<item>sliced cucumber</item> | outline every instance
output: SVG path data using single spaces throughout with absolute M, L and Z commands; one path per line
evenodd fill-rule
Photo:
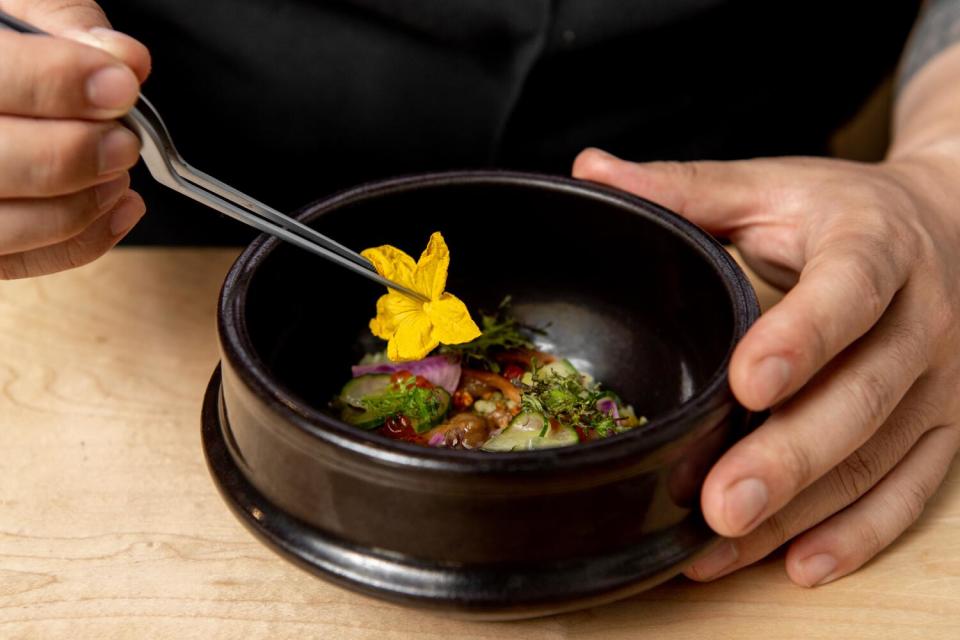
M 341 413 L 341 419 L 350 424 L 365 429 L 373 429 L 379 427 L 392 415 L 403 413 L 399 408 L 403 403 L 392 405 L 396 408 L 392 411 L 382 409 L 378 411 L 368 407 L 377 405 L 370 401 L 391 392 L 391 374 L 368 374 L 352 379 L 343 387 L 339 399 L 344 407 Z M 433 397 L 433 401 L 427 403 L 429 410 L 426 416 L 406 415 L 416 433 L 425 432 L 440 423 L 445 417 L 450 407 L 451 397 L 446 390 L 438 387 L 429 390 Z M 414 389 L 413 392 L 422 393 L 422 389 Z
M 340 398 L 345 404 L 358 409 L 364 409 L 363 398 L 381 395 L 387 391 L 391 383 L 391 375 L 387 374 L 367 374 L 352 379 L 345 384 L 340 394 Z
M 437 400 L 429 415 L 423 418 L 411 419 L 412 426 L 416 433 L 423 433 L 431 429 L 441 422 L 446 416 L 450 406 L 451 400 L 450 394 L 444 389 L 438 387 L 431 390 Z
M 552 376 L 565 377 L 563 378 L 574 376 L 580 374 L 567 359 L 563 359 L 552 362 L 546 365 L 537 371 L 537 378 L 544 381 Z
M 359 409 L 348 406 L 342 409 L 340 417 L 344 422 L 362 429 L 369 430 L 375 429 L 381 426 L 385 421 L 388 416 L 376 413 L 372 411 Z
M 578 443 L 579 439 L 574 428 L 563 425 L 551 426 L 543 415 L 535 412 L 522 412 L 514 418 L 504 430 L 491 438 L 481 447 L 483 450 L 500 452 L 509 451 L 519 451 L 568 446 Z

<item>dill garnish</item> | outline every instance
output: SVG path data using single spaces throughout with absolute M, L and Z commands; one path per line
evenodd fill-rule
M 441 400 L 433 390 L 417 387 L 415 378 L 411 377 L 399 382 L 396 388 L 392 388 L 382 394 L 363 398 L 361 402 L 367 410 L 383 416 L 402 414 L 413 420 L 424 420 L 435 414 L 440 407 Z

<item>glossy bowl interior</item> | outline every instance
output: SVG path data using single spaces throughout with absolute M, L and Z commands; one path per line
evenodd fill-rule
M 512 295 L 515 313 L 530 324 L 547 327 L 548 335 L 539 342 L 593 375 L 636 405 L 638 411 L 652 419 L 673 411 L 723 373 L 723 365 L 734 342 L 734 313 L 722 275 L 706 259 L 692 259 L 701 247 L 682 235 L 665 232 L 665 220 L 640 216 L 602 200 L 578 199 L 573 207 L 567 193 L 504 185 L 494 189 L 480 181 L 404 191 L 339 207 L 319 217 L 316 226 L 348 247 L 360 248 L 391 243 L 418 257 L 432 231 L 441 229 L 451 249 L 452 261 L 448 289 L 464 299 L 470 309 L 494 309 L 505 295 Z M 272 312 L 245 314 L 252 349 L 273 380 L 299 402 L 322 412 L 350 375 L 349 368 L 368 349 L 382 349 L 367 327 L 381 288 L 293 247 L 279 246 L 260 264 L 245 301 L 250 309 L 268 309 Z
M 350 375 L 350 367 L 366 350 L 380 348 L 366 329 L 381 289 L 309 254 L 272 239 L 260 238 L 237 260 L 224 286 L 219 315 L 223 380 L 215 379 L 205 416 L 205 443 L 213 472 L 226 497 L 247 525 L 275 548 L 307 568 L 348 587 L 395 601 L 469 613 L 511 616 L 556 611 L 619 596 L 673 575 L 713 538 L 699 517 L 697 499 L 704 472 L 747 427 L 747 416 L 730 395 L 725 370 L 733 347 L 759 313 L 750 285 L 723 248 L 691 224 L 653 204 L 615 191 L 561 178 L 497 172 L 468 172 L 405 178 L 355 189 L 307 208 L 302 219 L 346 245 L 357 249 L 390 243 L 418 256 L 432 231 L 442 231 L 453 255 L 448 286 L 473 309 L 492 309 L 508 293 L 521 320 L 548 329 L 541 346 L 562 355 L 618 393 L 651 421 L 648 426 L 598 442 L 553 450 L 497 454 L 427 448 L 393 441 L 339 422 L 326 406 Z M 339 560 L 317 559 L 320 547 L 333 550 Z

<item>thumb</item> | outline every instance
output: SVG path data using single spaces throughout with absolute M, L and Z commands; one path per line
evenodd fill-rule
M 151 66 L 150 54 L 146 47 L 134 38 L 113 30 L 102 9 L 92 0 L 20 0 L 2 3 L 7 10 L 39 28 L 57 36 L 68 38 L 102 50 L 112 55 L 128 66 L 142 83 L 149 74 Z
M 589 148 L 580 153 L 575 160 L 572 171 L 573 177 L 612 186 L 653 201 L 684 216 L 713 234 L 727 236 L 746 225 L 750 217 L 768 207 L 769 188 L 778 173 L 774 163 L 761 160 L 753 160 L 722 162 L 710 161 L 686 162 L 658 162 L 636 163 L 623 160 L 599 149 Z

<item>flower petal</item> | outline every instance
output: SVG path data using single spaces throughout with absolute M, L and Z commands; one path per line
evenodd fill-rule
M 371 261 L 378 273 L 386 278 L 404 286 L 414 288 L 414 274 L 417 267 L 412 257 L 400 250 L 390 245 L 365 249 L 361 255 Z
M 415 290 L 426 295 L 432 300 L 439 299 L 445 288 L 450 260 L 449 251 L 441 232 L 434 232 L 431 236 L 427 246 L 417 262 L 414 276 Z
M 423 358 L 439 344 L 438 340 L 434 337 L 433 325 L 426 313 L 420 312 L 406 315 L 398 324 L 396 331 L 388 342 L 387 354 L 391 361 L 402 361 L 419 360 Z
M 424 305 L 424 309 L 434 327 L 434 335 L 438 342 L 446 344 L 459 344 L 471 341 L 481 335 L 480 329 L 472 319 L 466 306 L 463 302 L 450 293 L 444 293 L 440 298 Z
M 370 321 L 371 332 L 376 336 L 386 340 L 391 338 L 400 322 L 411 313 L 423 313 L 422 304 L 410 299 L 404 295 L 392 291 L 378 298 L 377 305 L 377 316 Z

